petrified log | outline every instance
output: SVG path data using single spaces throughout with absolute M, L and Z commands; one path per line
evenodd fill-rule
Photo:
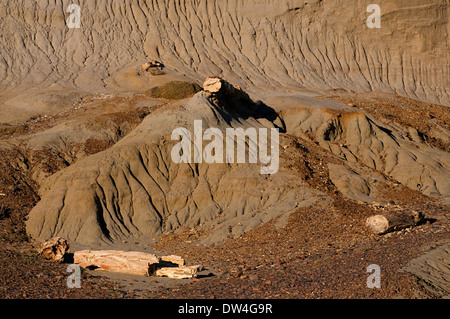
M 170 267 L 164 267 L 156 270 L 155 275 L 155 276 L 162 277 L 168 277 L 174 279 L 185 279 L 192 278 L 197 276 L 198 271 L 200 271 L 202 267 L 198 265 L 194 266 L 190 266 Z
M 185 261 L 182 257 L 174 255 L 171 255 L 167 256 L 163 256 L 161 257 L 161 261 L 167 262 L 175 264 L 179 266 L 183 266 L 185 265 Z
M 147 62 L 141 65 L 141 70 L 144 71 L 148 71 L 153 68 L 156 68 L 160 69 L 164 68 L 164 65 L 160 62 L 156 60 L 151 60 L 153 61 Z
M 151 67 L 151 63 L 149 62 L 147 62 L 141 65 L 141 69 L 142 71 L 146 71 Z
M 85 250 L 81 251 L 74 252 L 74 263 L 79 265 L 84 268 L 92 267 L 96 267 L 103 270 L 122 273 L 147 276 L 156 270 L 156 265 L 160 263 L 160 258 L 153 254 L 138 252 L 129 252 L 109 250 L 98 251 Z
M 70 252 L 70 249 L 68 241 L 60 237 L 55 237 L 50 239 L 39 244 L 37 248 L 37 252 L 46 259 L 56 262 L 62 262 L 66 253 Z
M 204 82 L 203 87 L 205 92 L 212 93 L 218 93 L 222 90 L 224 89 L 222 88 L 228 84 L 223 80 L 221 78 L 215 77 L 208 77 Z
M 378 234 L 382 234 L 418 225 L 420 223 L 424 220 L 423 214 L 419 212 L 411 210 L 404 210 L 400 211 L 395 211 L 377 215 L 372 216 L 366 219 L 366 227 L 370 229 L 373 233 Z
M 227 107 L 233 109 L 233 105 L 237 102 L 241 103 L 242 102 L 249 103 L 250 106 L 253 103 L 248 94 L 245 92 L 238 86 L 233 85 L 226 81 L 218 77 L 209 77 L 204 81 L 203 86 L 204 92 L 209 94 L 209 97 L 213 102 L 218 104 L 222 107 Z M 220 103 L 221 99 L 225 99 L 229 101 L 223 105 Z

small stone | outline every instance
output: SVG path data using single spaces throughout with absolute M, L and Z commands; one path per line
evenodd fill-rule
M 257 280 L 258 278 L 259 277 L 255 274 L 252 274 L 247 277 L 251 280 Z

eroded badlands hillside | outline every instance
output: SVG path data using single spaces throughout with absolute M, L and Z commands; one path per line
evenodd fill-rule
M 370 30 L 366 25 L 368 0 L 347 1 L 261 0 L 238 1 L 204 0 L 191 0 L 175 1 L 168 0 L 82 1 L 81 6 L 81 29 L 67 29 L 67 6 L 78 1 L 59 1 L 3 0 L 0 5 L 0 19 L 2 50 L 0 65 L 1 90 L 19 86 L 43 84 L 47 86 L 58 84 L 65 87 L 83 89 L 87 91 L 109 89 L 139 89 L 149 84 L 133 74 L 134 66 L 150 59 L 158 59 L 178 72 L 200 81 L 211 75 L 222 76 L 232 83 L 254 92 L 268 91 L 317 90 L 340 88 L 356 92 L 384 90 L 435 103 L 449 105 L 449 50 L 448 1 L 395 0 L 383 1 L 381 8 L 382 28 Z
M 81 9 L 81 29 L 68 29 L 66 9 L 71 1 L 2 0 L 0 4 L 0 155 L 0 213 L 1 235 L 6 241 L 43 240 L 60 235 L 73 243 L 97 248 L 129 241 L 136 242 L 134 249 L 143 249 L 143 238 L 160 241 L 157 247 L 171 251 L 178 250 L 207 264 L 213 259 L 224 273 L 242 262 L 229 254 L 246 256 L 250 271 L 267 276 L 258 263 L 283 259 L 307 264 L 321 262 L 330 249 L 348 252 L 340 263 L 345 272 L 360 266 L 361 250 L 382 241 L 370 256 L 386 262 L 392 290 L 379 296 L 394 297 L 398 287 L 408 297 L 415 296 L 415 288 L 405 288 L 397 271 L 419 253 L 418 248 L 448 238 L 450 191 L 450 117 L 449 0 L 382 1 L 381 28 L 369 29 L 366 24 L 368 1 L 232 0 L 135 0 L 115 1 L 99 0 L 78 2 Z M 192 131 L 195 120 L 202 120 L 204 128 L 279 129 L 279 143 L 269 145 L 279 150 L 279 170 L 273 174 L 260 174 L 261 163 L 175 163 L 170 153 L 177 142 L 170 137 L 177 127 Z M 427 221 L 404 239 L 371 236 L 364 227 L 364 220 L 374 213 L 407 210 L 422 211 Z M 438 253 L 417 260 L 409 270 L 429 282 L 435 296 L 448 296 L 448 254 Z M 230 90 L 215 94 L 201 89 L 206 76 L 225 79 Z M 140 66 L 149 61 L 158 61 L 159 68 L 147 72 Z M 271 257 L 258 257 L 254 252 L 255 247 L 269 251 Z M 324 295 L 338 296 L 334 283 Z M 207 254 L 196 245 L 211 247 L 215 255 Z M 431 270 L 424 275 L 418 269 L 428 263 Z M 312 281 L 322 278 L 322 272 L 316 271 Z M 335 270 L 323 267 L 323 275 Z

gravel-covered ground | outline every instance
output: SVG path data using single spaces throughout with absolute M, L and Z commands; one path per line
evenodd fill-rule
M 367 233 L 362 226 L 361 220 L 365 214 L 363 206 L 343 201 L 332 207 L 331 211 L 302 209 L 292 215 L 289 224 L 284 229 L 278 229 L 271 222 L 239 239 L 231 240 L 220 246 L 208 248 L 193 247 L 180 243 L 180 249 L 173 252 L 187 256 L 191 263 L 202 263 L 221 270 L 223 274 L 214 278 L 192 282 L 180 289 L 164 291 L 164 298 L 348 298 L 442 298 L 424 289 L 420 279 L 409 273 L 399 272 L 412 259 L 423 253 L 421 247 L 434 247 L 442 240 L 449 237 L 448 220 L 444 218 L 434 222 L 432 218 L 425 224 L 413 229 L 409 229 L 383 236 L 374 236 Z M 378 264 L 381 269 L 381 289 L 371 289 L 367 288 L 367 267 L 371 264 Z M 446 208 L 429 206 L 428 210 L 429 216 L 442 216 Z M 167 239 L 170 243 L 167 247 L 173 247 L 174 243 Z
M 363 221 L 371 212 L 369 206 L 344 199 L 337 200 L 327 209 L 301 209 L 291 215 L 290 220 L 284 228 L 277 228 L 274 221 L 264 225 L 237 239 L 230 239 L 220 245 L 208 247 L 196 246 L 195 241 L 204 235 L 188 228 L 182 235 L 163 236 L 155 248 L 160 252 L 179 254 L 185 258 L 188 264 L 202 264 L 208 269 L 214 269 L 214 276 L 182 281 L 180 285 L 161 285 L 147 289 L 143 286 L 123 285 L 123 281 L 117 282 L 99 276 L 93 271 L 82 271 L 82 288 L 70 289 L 66 286 L 67 277 L 71 274 L 66 272 L 67 264 L 56 264 L 38 257 L 22 231 L 20 223 L 15 225 L 5 218 L 1 222 L 3 232 L 6 226 L 11 227 L 9 234 L 3 234 L 0 252 L 0 298 L 190 298 L 367 298 L 441 298 L 424 288 L 420 279 L 409 273 L 399 272 L 410 260 L 439 245 L 442 240 L 449 238 L 449 225 L 446 207 L 425 202 L 422 194 L 415 192 L 406 193 L 393 191 L 392 195 L 400 205 L 407 197 L 415 200 L 415 207 L 422 200 L 422 207 L 429 220 L 423 225 L 382 236 L 370 235 L 364 228 Z M 382 275 L 381 289 L 369 289 L 366 284 L 369 274 L 366 267 L 371 264 L 380 265 Z

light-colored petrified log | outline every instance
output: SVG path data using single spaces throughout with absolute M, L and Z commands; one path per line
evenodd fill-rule
M 382 234 L 403 229 L 409 227 L 415 226 L 422 222 L 424 218 L 423 214 L 419 212 L 411 210 L 404 210 L 400 211 L 395 211 L 387 213 L 372 216 L 366 219 L 366 227 L 376 234 Z
M 244 94 L 240 87 L 233 85 L 230 83 L 218 77 L 207 77 L 204 82 L 203 84 L 203 88 L 205 92 L 213 94 L 229 94 L 233 95 L 240 94 Z
M 129 274 L 150 276 L 167 277 L 175 279 L 183 279 L 196 277 L 198 272 L 204 268 L 200 265 L 192 266 L 184 266 L 185 262 L 182 257 L 173 255 L 159 257 L 153 254 L 138 252 L 130 252 L 111 250 L 102 250 L 100 251 L 86 250 L 74 252 L 74 263 L 79 265 L 84 268 L 91 267 L 95 267 L 102 270 Z M 166 263 L 178 265 L 174 267 L 165 267 Z
M 158 61 L 154 60 L 147 62 L 141 65 L 141 70 L 144 71 L 148 71 L 153 68 L 157 68 L 162 69 L 164 67 L 162 63 Z
M 198 272 L 202 269 L 202 266 L 197 265 L 195 266 L 190 266 L 168 267 L 164 267 L 156 270 L 155 275 L 155 276 L 162 277 L 168 277 L 174 279 L 187 279 L 196 277 Z
M 81 251 L 74 252 L 74 263 L 79 265 L 84 268 L 93 266 L 103 270 L 122 273 L 147 276 L 156 269 L 156 264 L 160 263 L 160 258 L 152 254 L 140 252 L 129 252 L 110 250 L 95 251 L 89 250 L 85 250 Z
M 185 261 L 182 257 L 174 255 L 170 255 L 168 256 L 163 256 L 161 257 L 161 261 L 169 262 L 175 264 L 177 264 L 179 266 L 183 266 L 185 265 Z
M 212 93 L 219 93 L 222 89 L 225 84 L 225 81 L 220 78 L 216 77 L 208 77 L 204 82 L 203 87 L 205 92 Z
M 56 262 L 62 262 L 66 253 L 70 252 L 70 248 L 69 244 L 67 240 L 60 237 L 55 237 L 41 243 L 37 247 L 37 252 L 46 259 Z

